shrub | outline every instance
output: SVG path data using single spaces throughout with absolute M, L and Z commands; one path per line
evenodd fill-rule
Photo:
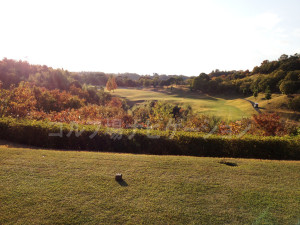
M 256 131 L 260 131 L 266 136 L 274 136 L 278 133 L 283 131 L 284 129 L 284 124 L 280 121 L 280 117 L 278 114 L 274 113 L 262 113 L 264 114 L 254 115 L 253 114 L 253 119 L 256 130 Z
M 30 120 L 20 120 L 9 118 L 0 118 L 0 138 L 24 144 L 34 145 L 39 147 L 80 150 L 102 151 L 109 152 L 119 152 L 153 154 L 187 155 L 196 156 L 225 157 L 259 158 L 264 159 L 287 159 L 300 160 L 300 136 L 290 137 L 263 137 L 246 135 L 240 138 L 236 136 L 227 137 L 212 135 L 208 137 L 197 132 L 188 132 L 180 131 L 176 132 L 170 131 L 163 131 L 143 129 L 121 129 L 103 128 L 93 125 L 80 125 L 74 127 L 72 124 L 52 124 L 45 122 Z M 56 136 L 48 135 L 55 132 Z
M 289 101 L 288 106 L 289 108 L 295 111 L 300 111 L 300 96 L 298 96 Z
M 212 118 L 205 115 L 191 115 L 185 124 L 185 130 L 190 131 L 196 131 L 206 133 L 208 133 L 214 129 L 214 128 L 217 124 L 218 120 L 213 120 L 216 118 Z

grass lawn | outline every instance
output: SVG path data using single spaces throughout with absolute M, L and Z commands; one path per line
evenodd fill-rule
M 0 148 L 0 224 L 80 224 L 84 223 L 93 224 L 263 224 L 300 224 L 300 162 L 292 161 L 276 161 L 241 159 L 226 159 L 239 166 L 229 166 L 218 162 L 222 159 L 214 158 L 204 158 L 177 156 L 162 156 L 62 151 L 32 149 L 14 146 L 10 147 L 2 144 Z M 114 175 L 118 172 L 123 173 L 124 183 L 119 183 L 114 180 Z
M 191 105 L 194 111 L 197 112 L 206 114 L 213 115 L 220 117 L 224 120 L 238 120 L 243 117 L 248 117 L 256 113 L 250 103 L 242 99 L 236 97 L 232 98 L 222 97 L 215 97 L 203 94 L 192 93 L 185 91 L 155 91 L 149 90 L 127 89 L 122 89 L 120 88 L 115 90 L 113 94 L 124 97 L 130 101 L 135 103 L 139 103 L 143 101 L 152 100 L 163 100 L 175 103 L 186 105 Z

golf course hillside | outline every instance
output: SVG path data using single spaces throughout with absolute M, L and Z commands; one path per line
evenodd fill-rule
M 296 121 L 300 122 L 300 112 L 289 108 L 290 102 L 292 100 L 298 98 L 300 98 L 300 94 L 294 95 L 289 97 L 285 95 L 279 94 L 273 94 L 272 99 L 267 100 L 263 94 L 259 94 L 256 98 L 252 96 L 247 98 L 246 99 L 259 104 L 259 108 L 262 113 L 275 113 L 279 114 L 282 118 Z
M 163 156 L 65 151 L 43 150 L 1 141 L 0 150 L 0 224 L 299 224 L 300 220 L 300 161 L 288 161 L 218 158 L 206 158 L 179 156 Z M 117 182 L 115 178 L 115 173 L 122 173 L 123 181 Z
M 2 21 L 0 43 L 0 225 L 130 225 L 300 225 L 300 0 L 272 1 L 247 0 L 243 1 L 182 1 L 165 0 L 161 1 L 116 0 L 112 1 L 28 1 L 16 0 L 12 1 L 0 1 L 0 21 Z
M 187 90 L 183 90 L 174 88 L 172 90 L 168 89 L 140 89 L 118 88 L 111 94 L 127 99 L 131 105 L 138 104 L 142 103 L 146 101 L 166 101 L 172 103 L 181 105 L 186 106 L 190 105 L 195 112 L 200 114 L 213 115 L 221 118 L 224 120 L 238 120 L 244 117 L 249 117 L 253 114 L 257 113 L 254 109 L 252 105 L 238 96 L 212 96 L 207 94 L 203 94 L 191 92 Z
M 273 94 L 272 99 L 267 100 L 264 94 L 260 94 L 256 97 L 252 96 L 232 95 L 213 95 L 191 92 L 186 88 L 178 87 L 180 88 L 172 87 L 172 89 L 168 88 L 156 89 L 158 88 L 142 88 L 138 89 L 134 88 L 118 88 L 111 94 L 127 99 L 130 105 L 141 104 L 147 101 L 164 101 L 185 106 L 190 106 L 193 108 L 194 112 L 206 115 L 211 115 L 219 117 L 223 120 L 239 120 L 246 117 L 250 117 L 254 114 L 260 113 L 277 113 L 284 119 L 289 119 L 297 122 L 300 118 L 300 112 L 288 108 L 290 99 L 288 96 L 280 94 Z M 258 103 L 258 108 L 254 109 L 254 103 Z M 300 95 L 294 95 L 293 98 L 300 96 Z

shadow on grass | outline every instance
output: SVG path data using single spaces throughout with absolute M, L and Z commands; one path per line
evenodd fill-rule
M 234 166 L 232 167 L 238 166 L 237 163 L 225 161 L 221 161 L 218 163 L 223 164 L 224 164 L 228 166 Z
M 128 186 L 128 183 L 124 180 L 120 180 L 122 181 L 117 181 L 117 184 L 118 182 L 120 186 Z
M 220 100 L 217 98 L 220 98 L 226 100 L 234 100 L 240 98 L 250 97 L 252 95 L 246 96 L 238 94 L 231 93 L 227 94 L 211 94 L 203 93 L 199 91 L 195 91 L 176 89 L 175 87 L 173 90 L 165 89 L 161 89 L 155 88 L 157 89 L 150 89 L 151 91 L 163 93 L 169 95 L 171 95 L 175 97 L 186 98 L 194 99 L 195 100 L 200 99 L 207 100 L 211 100 L 215 101 Z
M 218 99 L 214 97 L 210 96 L 206 94 L 200 94 L 196 92 L 190 92 L 179 90 L 175 90 L 171 91 L 156 91 L 163 93 L 167 95 L 170 95 L 176 98 L 183 98 L 197 100 L 208 100 L 217 101 Z
M 22 144 L 16 143 L 9 141 L 1 139 L 0 140 L 0 147 L 11 148 L 23 148 L 38 149 L 45 149 L 47 148 L 38 147 Z
M 123 99 L 126 99 L 129 106 L 132 107 L 137 104 L 140 104 L 146 101 L 144 100 L 139 100 L 133 101 L 126 98 Z

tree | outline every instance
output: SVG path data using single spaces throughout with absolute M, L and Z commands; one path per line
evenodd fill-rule
M 17 88 L 11 88 L 10 93 L 9 100 L 7 103 L 7 111 L 8 115 L 14 115 L 21 118 L 26 116 L 31 112 L 35 110 L 36 110 L 36 100 L 33 91 L 30 87 L 30 85 L 28 82 L 24 82 L 22 81 Z
M 109 92 L 110 91 L 112 90 L 112 86 L 111 79 L 109 78 L 106 84 L 106 88 Z
M 279 61 L 287 60 L 288 59 L 288 55 L 284 54 L 282 54 L 278 60 Z
M 285 81 L 281 82 L 280 86 L 279 87 L 279 88 L 282 93 L 287 95 L 295 93 L 297 90 L 297 86 L 296 82 L 288 80 L 289 81 Z
M 113 92 L 115 89 L 117 89 L 118 86 L 117 85 L 115 77 L 113 76 L 111 79 L 112 87 Z
M 113 90 L 117 88 L 117 85 L 116 80 L 114 76 L 111 76 L 108 80 L 106 84 L 106 87 L 108 91 L 109 91 Z
M 255 98 L 256 99 L 258 95 L 258 91 L 259 90 L 255 89 L 253 95 Z
M 195 90 L 201 90 L 202 92 L 206 92 L 207 90 L 207 85 L 210 79 L 210 78 L 207 74 L 203 73 L 202 73 L 197 77 L 195 77 L 192 83 L 192 88 Z
M 272 99 L 271 98 L 271 94 L 272 96 L 270 88 L 268 85 L 265 91 L 265 98 L 268 100 Z
M 151 80 L 147 78 L 144 78 L 143 81 L 143 86 L 145 87 L 149 87 L 151 84 Z
M 159 77 L 158 76 L 154 77 L 154 78 L 152 82 L 153 87 L 156 88 L 156 87 L 159 83 Z
M 289 71 L 300 70 L 300 61 L 299 57 L 295 56 L 291 56 L 286 60 L 280 61 L 280 69 L 284 70 L 285 71 Z
M 209 81 L 210 79 L 210 77 L 205 73 L 201 73 L 200 72 L 199 77 L 203 80 Z M 216 69 L 216 71 L 217 71 L 217 70 Z
M 78 80 L 76 80 L 72 81 L 69 85 L 69 90 L 70 88 L 70 87 L 75 86 L 77 88 L 78 88 L 82 89 L 82 85 L 81 84 Z
M 299 75 L 300 77 L 300 70 L 295 70 L 297 71 L 292 71 L 288 73 L 284 79 L 285 80 L 295 81 L 299 81 L 300 80 Z

